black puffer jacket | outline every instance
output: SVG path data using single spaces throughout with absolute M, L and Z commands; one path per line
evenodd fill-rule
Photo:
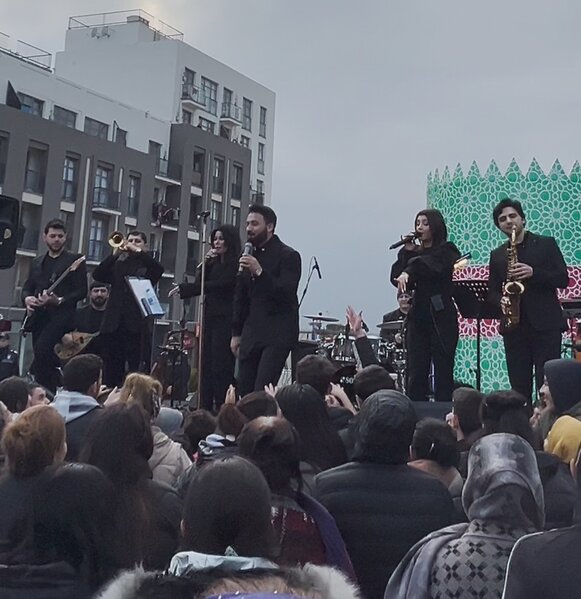
M 451 496 L 443 484 L 436 478 L 406 465 L 396 465 L 351 462 L 319 474 L 315 479 L 314 495 L 329 511 L 334 518 L 344 539 L 363 593 L 367 599 L 382 598 L 387 581 L 403 556 L 415 543 L 429 533 L 449 525 L 455 521 Z

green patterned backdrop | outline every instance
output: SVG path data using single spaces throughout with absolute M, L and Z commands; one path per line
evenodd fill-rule
M 527 226 L 531 231 L 556 238 L 569 268 L 570 285 L 562 297 L 581 297 L 581 246 L 578 241 L 581 237 L 581 168 L 576 161 L 568 176 L 557 159 L 546 175 L 534 158 L 525 174 L 513 159 L 503 175 L 493 160 L 483 175 L 474 161 L 465 176 L 459 164 L 452 175 L 447 166 L 441 176 L 437 171 L 428 175 L 427 190 L 428 206 L 441 210 L 448 225 L 449 238 L 456 243 L 462 253 L 472 252 L 470 266 L 457 274 L 459 278 L 487 279 L 488 262 L 490 251 L 506 240 L 492 222 L 492 209 L 501 198 L 510 197 L 521 201 L 527 218 Z M 497 322 L 484 322 L 482 326 L 482 340 L 481 345 L 482 391 L 509 387 L 502 340 L 497 334 Z M 456 357 L 456 378 L 475 385 L 476 342 L 476 326 L 474 321 L 462 320 L 460 330 L 461 336 Z

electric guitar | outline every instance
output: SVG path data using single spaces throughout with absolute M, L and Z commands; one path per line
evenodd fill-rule
M 38 327 L 38 313 L 44 311 L 44 306 L 39 306 L 33 309 L 27 307 L 27 312 L 21 326 L 20 331 L 23 336 L 28 332 L 32 332 Z M 54 291 L 63 280 L 72 272 L 76 271 L 81 264 L 86 260 L 85 256 L 81 256 L 74 261 L 71 265 L 67 267 L 59 277 L 51 284 L 49 288 L 39 295 L 39 297 L 45 294 L 49 295 L 54 292 Z

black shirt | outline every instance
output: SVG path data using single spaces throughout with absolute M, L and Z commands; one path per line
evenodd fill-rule
M 103 310 L 97 310 L 90 305 L 76 310 L 75 321 L 75 329 L 80 332 L 89 333 L 95 333 L 100 330 L 101 325 L 105 311 Z

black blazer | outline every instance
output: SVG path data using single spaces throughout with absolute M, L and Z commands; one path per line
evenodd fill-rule
M 135 298 L 125 279 L 126 276 L 136 276 L 149 279 L 155 287 L 164 271 L 164 267 L 147 252 L 143 251 L 138 253 L 128 253 L 126 259 L 118 260 L 123 253 L 108 256 L 96 267 L 93 273 L 94 279 L 111 285 L 110 295 L 101 326 L 101 333 L 111 333 L 116 331 L 122 323 L 127 330 L 136 333 L 141 331 L 143 327 L 143 316 Z
M 532 277 L 523 281 L 525 289 L 522 295 L 520 304 L 521 314 L 534 330 L 545 331 L 553 329 L 561 329 L 566 325 L 561 307 L 556 292 L 557 288 L 565 289 L 569 283 L 566 264 L 559 248 L 554 238 L 535 234 L 527 232 L 522 243 L 517 245 L 517 254 L 519 262 L 530 265 L 533 269 Z M 499 305 L 502 294 L 502 287 L 506 278 L 508 241 L 491 252 L 489 267 L 489 293 L 488 298 L 491 303 Z
M 55 295 L 63 297 L 63 303 L 59 306 L 47 306 L 45 311 L 53 317 L 57 315 L 71 316 L 75 311 L 77 302 L 85 299 L 87 295 L 87 275 L 84 261 L 76 270 L 68 274 L 66 278 L 60 283 L 54 291 Z M 29 276 L 22 289 L 22 302 L 27 296 L 39 294 L 50 287 L 51 283 L 42 271 L 43 262 L 48 253 L 35 258 L 31 265 Z M 64 250 L 59 259 L 59 263 L 55 273 L 57 278 L 77 259 L 82 255 Z
M 263 269 L 261 276 L 254 279 L 246 273 L 238 277 L 234 301 L 233 326 L 233 336 L 241 336 L 241 354 L 251 350 L 256 344 L 294 347 L 298 339 L 298 309 L 297 290 L 301 274 L 301 259 L 299 253 L 282 242 L 275 234 L 263 247 L 257 249 L 254 254 Z

